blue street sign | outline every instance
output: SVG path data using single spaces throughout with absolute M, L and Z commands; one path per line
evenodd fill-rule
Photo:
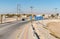
M 35 20 L 43 20 L 43 16 L 35 16 Z

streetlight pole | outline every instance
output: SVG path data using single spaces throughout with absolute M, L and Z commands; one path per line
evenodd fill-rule
M 31 5 L 30 9 L 31 7 L 31 14 L 34 13 L 32 11 L 33 7 Z M 33 20 L 31 15 L 31 24 L 32 26 L 32 20 Z
M 20 8 L 20 4 L 17 4 L 17 21 L 18 19 L 18 15 L 20 10 L 19 6 Z
M 18 3 L 17 5 L 17 11 L 16 16 L 16 20 L 18 20 L 17 13 L 18 15 Z
M 57 8 L 55 8 L 55 13 L 57 13 Z
M 31 15 L 33 13 L 32 10 L 33 10 L 33 6 L 29 7 L 31 8 Z

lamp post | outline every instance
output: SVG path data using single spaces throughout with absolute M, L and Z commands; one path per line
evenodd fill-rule
M 56 18 L 58 18 L 59 14 L 57 11 L 58 8 L 55 8 Z
M 31 14 L 33 14 L 33 6 L 30 7 L 31 8 Z M 32 23 L 32 18 L 31 18 L 31 23 Z M 31 16 L 32 17 L 32 16 Z
M 57 13 L 57 9 L 59 8 L 55 8 L 55 13 Z
M 33 12 L 33 6 L 29 7 L 31 8 L 31 15 Z
M 17 21 L 18 19 L 18 14 L 20 10 L 19 6 L 20 8 L 20 4 L 17 4 L 17 15 L 16 13 L 17 17 Z

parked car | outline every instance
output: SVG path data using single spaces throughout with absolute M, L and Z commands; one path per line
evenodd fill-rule
M 22 21 L 25 21 L 24 17 L 23 19 L 22 17 Z

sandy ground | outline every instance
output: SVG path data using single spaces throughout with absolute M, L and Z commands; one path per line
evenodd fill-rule
M 45 25 L 47 25 L 47 23 L 54 22 L 60 22 L 60 19 L 47 19 L 45 20 L 39 20 L 39 22 Z
M 37 21 L 41 23 L 40 24 L 44 25 L 42 26 L 47 28 L 46 29 L 50 31 L 52 33 L 50 34 L 59 39 L 60 39 L 60 19 L 48 19 L 50 20 L 46 19 L 48 20 L 41 20 Z
M 3 19 L 2 23 L 9 22 L 15 21 L 18 19 L 15 18 L 5 18 L 7 19 Z M 19 21 L 21 19 L 19 18 L 18 18 Z M 1 20 L 0 22 L 1 24 Z
M 58 39 L 54 37 L 55 36 L 50 35 L 50 31 L 47 29 L 45 29 L 43 25 L 36 21 L 33 23 L 33 25 L 35 29 L 35 30 L 39 36 L 40 38 L 41 39 Z
M 60 38 L 60 22 L 51 22 L 47 24 L 47 27 L 52 33 L 53 34 Z

